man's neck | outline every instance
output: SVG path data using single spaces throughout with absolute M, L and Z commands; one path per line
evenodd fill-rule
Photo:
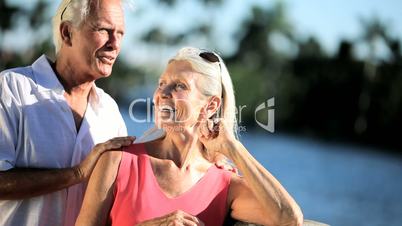
M 76 69 L 70 65 L 74 65 L 66 60 L 62 60 L 65 58 L 61 58 L 61 60 L 57 60 L 52 66 L 58 79 L 64 88 L 67 95 L 72 96 L 88 96 L 95 81 L 87 78 L 91 76 L 86 76 L 82 73 L 78 73 Z

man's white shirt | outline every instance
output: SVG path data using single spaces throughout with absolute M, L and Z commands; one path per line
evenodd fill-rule
M 32 66 L 12 69 L 4 71 L 0 74 L 0 171 L 5 171 L 14 168 L 66 168 L 74 166 L 80 163 L 97 143 L 104 142 L 114 137 L 127 135 L 127 130 L 116 103 L 111 97 L 100 89 L 94 86 L 91 91 L 87 108 L 80 128 L 77 133 L 72 112 L 63 95 L 65 91 L 52 69 L 46 56 L 42 55 Z M 0 225 L 5 226 L 26 225 L 33 226 L 64 225 L 69 226 L 73 225 L 79 212 L 85 190 L 85 184 L 79 184 L 66 189 L 29 199 L 0 201 Z

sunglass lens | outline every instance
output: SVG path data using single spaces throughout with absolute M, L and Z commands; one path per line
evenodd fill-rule
M 199 54 L 199 56 L 209 61 L 210 62 L 218 62 L 219 60 L 218 56 L 215 54 L 211 52 L 203 52 Z

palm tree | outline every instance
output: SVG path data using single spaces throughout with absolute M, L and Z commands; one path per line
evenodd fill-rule
M 359 99 L 359 107 L 360 113 L 356 119 L 355 124 L 355 130 L 358 134 L 362 134 L 366 131 L 368 127 L 367 114 L 369 110 L 371 103 L 371 86 L 376 76 L 377 72 L 376 59 L 377 51 L 376 46 L 376 42 L 381 41 L 386 43 L 389 38 L 388 32 L 388 28 L 384 22 L 377 17 L 367 19 L 363 18 L 360 19 L 360 23 L 362 27 L 362 34 L 357 41 L 363 41 L 368 47 L 368 53 L 364 61 L 364 73 L 366 78 Z

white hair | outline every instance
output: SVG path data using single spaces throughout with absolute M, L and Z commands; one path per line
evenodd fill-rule
M 90 5 L 92 0 L 62 0 L 52 20 L 53 36 L 53 41 L 55 48 L 56 55 L 58 53 L 61 47 L 62 41 L 60 31 L 60 26 L 62 22 L 67 21 L 72 22 L 73 26 L 77 27 L 86 19 L 90 12 Z
M 97 2 L 96 6 L 99 6 L 99 0 L 62 0 L 55 14 L 52 19 L 53 41 L 55 48 L 56 56 L 59 51 L 61 47 L 62 41 L 60 31 L 60 26 L 62 22 L 67 21 L 71 22 L 74 27 L 78 27 L 87 19 L 90 14 L 91 10 L 91 4 L 95 1 Z M 121 3 L 127 3 L 128 6 L 132 7 L 133 5 L 131 0 L 122 0 Z
M 237 131 L 236 112 L 234 91 L 232 81 L 225 64 L 220 56 L 214 52 L 213 52 L 192 47 L 184 47 L 178 51 L 178 52 L 169 62 L 176 60 L 183 60 L 189 62 L 194 70 L 203 75 L 202 79 L 198 80 L 197 86 L 204 95 L 209 96 L 216 96 L 221 97 L 221 106 L 217 116 L 219 116 L 225 120 L 229 130 L 232 131 L 234 136 L 237 137 Z M 199 55 L 204 52 L 211 52 L 220 60 L 217 62 L 210 62 L 209 60 L 205 59 Z

